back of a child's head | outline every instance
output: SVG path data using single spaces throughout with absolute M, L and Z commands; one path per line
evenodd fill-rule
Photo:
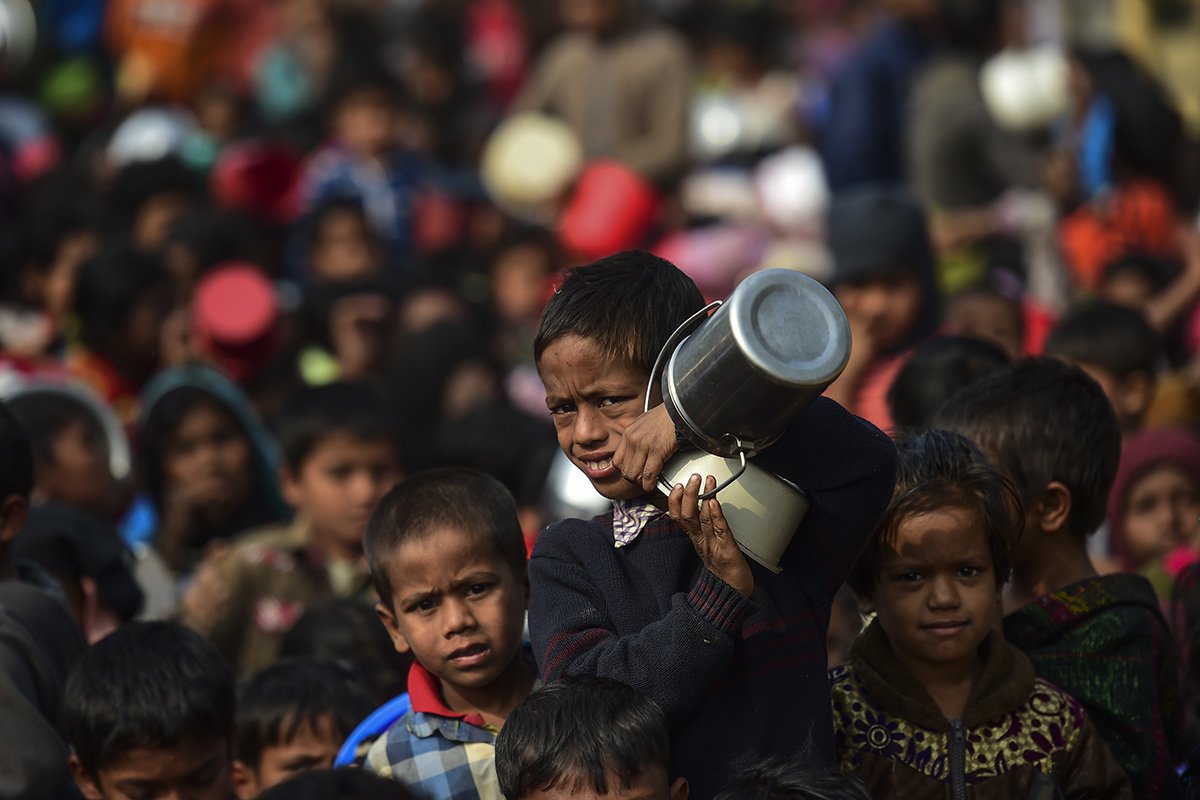
M 403 784 L 395 780 L 382 777 L 368 770 L 350 767 L 306 771 L 267 790 L 260 796 L 260 800 L 412 800 L 413 796 Z
M 381 601 L 390 607 L 394 599 L 389 570 L 397 550 L 404 542 L 447 529 L 461 531 L 476 537 L 490 550 L 492 556 L 505 562 L 519 580 L 524 578 L 526 567 L 526 548 L 515 501 L 510 492 L 496 479 L 479 470 L 451 466 L 412 474 L 385 495 L 368 522 L 364 543 L 373 583 Z
M 835 769 L 812 766 L 805 763 L 805 759 L 797 757 L 788 759 L 772 758 L 741 770 L 730 784 L 717 795 L 715 800 L 870 800 L 870 795 L 859 776 L 844 774 Z
M 37 391 L 18 394 L 7 402 L 11 410 L 21 421 L 28 433 L 35 463 L 52 465 L 55 461 L 55 441 L 73 424 L 82 424 L 86 440 L 103 440 L 105 433 L 101 422 L 93 411 L 81 400 L 64 391 Z
M 671 263 L 648 252 L 631 250 L 621 252 L 569 271 L 543 310 L 534 343 L 535 358 L 540 360 L 547 347 L 564 336 L 576 336 L 595 342 L 606 356 L 615 362 L 631 365 L 649 374 L 660 351 L 677 327 L 704 305 L 704 299 L 693 280 Z
M 279 662 L 256 673 L 239 686 L 237 704 L 237 757 L 251 769 L 257 769 L 264 751 L 272 747 L 286 745 L 305 729 L 318 733 L 325 724 L 340 743 L 376 706 L 374 697 L 354 672 L 333 662 L 310 659 L 297 659 Z
M 1153 376 L 1163 351 L 1160 339 L 1142 313 L 1128 307 L 1107 302 L 1099 301 L 1076 307 L 1067 313 L 1049 335 L 1045 345 L 1045 354 L 1081 365 L 1100 368 L 1119 381 L 1137 373 Z
M 340 435 L 362 441 L 386 441 L 394 446 L 399 461 L 399 444 L 397 426 L 381 393 L 365 383 L 337 382 L 316 387 L 301 388 L 286 399 L 277 419 L 277 433 L 285 462 L 292 470 L 299 470 L 316 449 L 333 436 Z
M 31 438 L 26 428 L 6 403 L 0 401 L 0 452 L 4 452 L 4 458 L 0 462 L 0 502 L 5 502 L 7 498 L 15 496 L 28 501 L 32 489 L 34 474 Z
M 934 414 L 943 402 L 957 391 L 986 376 L 1005 370 L 1010 364 L 1008 356 L 997 345 L 969 336 L 938 336 L 919 345 L 897 374 L 888 392 L 887 400 L 896 428 L 927 428 Z
M 862 598 L 873 598 L 885 552 L 894 544 L 902 523 L 914 517 L 950 509 L 962 509 L 970 514 L 975 527 L 985 534 L 998 590 L 1009 577 L 1012 544 L 1020 529 L 1021 503 L 1011 483 L 966 436 L 942 430 L 930 430 L 898 437 L 898 463 L 896 484 L 892 497 L 876 532 L 862 552 L 848 579 L 849 586 Z
M 1011 370 L 984 378 L 950 397 L 933 418 L 933 426 L 964 434 L 983 450 L 991 461 L 1013 481 L 1024 508 L 1035 508 L 1050 482 L 1059 482 L 1070 492 L 1070 508 L 1065 529 L 1082 537 L 1094 531 L 1104 518 L 1107 497 L 1116 473 L 1120 450 L 1120 429 L 1112 407 L 1099 385 L 1078 367 L 1054 358 L 1031 358 L 1017 363 Z
M 648 771 L 657 767 L 666 772 L 670 767 L 670 737 L 664 712 L 655 702 L 619 681 L 600 677 L 570 676 L 534 691 L 508 715 L 496 743 L 496 767 L 502 793 L 510 800 L 522 800 L 540 791 L 557 790 L 563 794 L 592 792 L 603 795 L 629 789 Z
M 336 598 L 309 607 L 284 636 L 280 652 L 281 658 L 332 660 L 355 673 L 370 690 L 377 704 L 381 704 L 405 691 L 407 673 L 412 661 L 411 655 L 398 653 L 372 607 L 358 598 Z
M 162 750 L 175 748 L 183 742 L 227 742 L 232 753 L 235 716 L 235 685 L 233 672 L 217 649 L 197 632 L 173 622 L 133 622 L 123 626 L 85 652 L 71 672 L 64 692 L 63 717 L 67 739 L 84 770 L 93 775 L 136 750 Z

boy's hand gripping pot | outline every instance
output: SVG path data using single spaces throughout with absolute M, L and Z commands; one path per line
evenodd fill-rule
M 843 370 L 850 356 L 850 329 L 844 313 L 832 294 L 813 278 L 792 270 L 772 269 L 750 274 L 723 303 L 713 303 L 681 325 L 661 351 L 651 375 L 646 401 L 660 372 L 665 406 L 677 429 L 693 446 L 682 449 L 664 467 L 660 480 L 666 491 L 695 473 L 715 476 L 719 485 L 701 498 L 718 493 L 726 519 L 741 551 L 773 572 L 781 572 L 780 559 L 807 509 L 808 502 L 798 487 L 747 461 L 780 438 L 797 411 L 820 395 Z M 704 320 L 690 335 L 682 335 L 699 321 Z M 702 319 L 709 310 L 719 306 L 714 314 Z

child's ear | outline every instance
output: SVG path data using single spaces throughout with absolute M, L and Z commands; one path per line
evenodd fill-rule
M 298 508 L 302 505 L 303 493 L 297 470 L 287 463 L 282 463 L 278 470 L 278 482 L 284 499 L 292 509 Z
M 679 776 L 672 784 L 670 788 L 670 800 L 688 800 L 690 789 L 688 782 L 685 778 Z
M 1156 383 L 1154 376 L 1147 372 L 1139 370 L 1118 381 L 1116 387 L 1117 398 L 1113 398 L 1117 405 L 1118 418 L 1124 418 L 1141 419 L 1149 408 L 1154 398 Z
M 411 652 L 411 647 L 403 633 L 399 629 L 394 612 L 382 603 L 376 603 L 375 610 L 392 641 L 394 647 L 397 652 L 404 654 Z
M 1072 501 L 1070 490 L 1062 483 L 1057 481 L 1051 481 L 1044 489 L 1042 495 L 1035 505 L 1034 511 L 1038 528 L 1044 533 L 1055 533 L 1065 528 L 1071 511 Z
M 253 800 L 260 792 L 259 781 L 255 771 L 242 761 L 235 759 L 232 765 L 232 777 L 236 794 L 239 800 Z
M 78 757 L 73 752 L 68 758 L 68 765 L 78 787 L 85 800 L 103 800 L 103 793 L 93 777 L 87 771 Z
M 22 495 L 12 494 L 0 501 L 0 548 L 11 543 L 24 526 L 28 512 L 28 502 Z

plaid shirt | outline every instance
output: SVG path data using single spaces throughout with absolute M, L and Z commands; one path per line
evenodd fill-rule
M 625 546 L 631 543 L 651 521 L 666 515 L 666 512 L 661 510 L 642 498 L 623 501 L 613 501 L 613 521 L 612 526 L 614 537 L 614 546 L 618 548 Z
M 408 687 L 412 708 L 372 745 L 366 759 L 367 768 L 382 776 L 402 782 L 421 800 L 503 800 L 495 768 L 494 747 L 498 729 L 486 724 L 479 714 L 461 714 L 448 708 L 443 701 L 438 679 L 417 661 L 410 668 Z

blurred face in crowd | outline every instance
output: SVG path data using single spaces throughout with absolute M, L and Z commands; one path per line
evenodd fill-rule
M 397 115 L 390 100 L 382 90 L 370 89 L 361 89 L 350 94 L 342 100 L 336 113 L 335 130 L 338 139 L 351 151 L 365 157 L 382 156 L 394 146 L 396 139 Z
M 608 33 L 616 27 L 620 21 L 622 0 L 560 0 L 560 14 L 563 22 L 568 28 L 596 35 Z
M 638 498 L 646 493 L 639 484 L 625 480 L 612 460 L 626 427 L 643 413 L 644 398 L 648 376 L 642 368 L 611 359 L 592 339 L 566 334 L 546 347 L 537 366 L 546 391 L 546 402 L 555 426 L 560 447 L 574 465 L 582 471 L 601 495 L 613 500 Z
M 52 443 L 52 462 L 38 465 L 37 483 L 38 493 L 47 499 L 84 510 L 109 520 L 121 510 L 126 498 L 120 484 L 112 474 L 108 442 L 99 424 L 80 418 L 72 421 L 62 430 Z
M 1137 568 L 1165 555 L 1177 547 L 1190 544 L 1200 546 L 1200 490 L 1194 477 L 1182 468 L 1170 463 L 1163 463 L 1151 469 L 1133 483 L 1128 492 L 1123 521 L 1129 567 Z
M 886 350 L 900 345 L 910 333 L 917 322 L 921 303 L 921 283 L 913 274 L 896 274 L 862 281 L 839 284 L 834 293 L 850 320 L 854 334 L 868 336 L 876 348 Z
M 340 282 L 371 279 L 377 277 L 382 270 L 381 253 L 363 214 L 349 209 L 332 211 L 324 217 L 314 241 L 311 254 L 312 279 L 317 282 Z
M 393 593 L 391 609 L 381 602 L 376 608 L 398 651 L 409 652 L 441 681 L 446 703 L 457 709 L 466 695 L 491 689 L 507 695 L 527 672 L 519 659 L 529 587 L 524 571 L 520 574 L 497 552 L 488 535 L 451 526 L 440 526 L 400 542 L 387 567 Z
M 1023 351 L 1023 323 L 1019 305 L 999 295 L 973 292 L 951 300 L 946 306 L 945 317 L 947 331 L 973 337 L 996 344 L 1013 360 L 1020 358 Z
M 580 775 L 573 781 L 569 778 L 562 779 L 554 786 L 537 790 L 524 796 L 524 800 L 687 800 L 689 793 L 687 781 L 681 777 L 672 782 L 666 769 L 660 765 L 649 765 L 632 782 L 630 786 L 622 788 L 620 776 L 610 771 L 606 776 L 608 791 L 603 794 L 597 793 L 586 775 Z
M 81 791 L 87 800 L 149 800 L 153 798 L 177 798 L 181 800 L 230 800 L 233 796 L 231 742 L 224 738 L 213 740 L 184 740 L 173 747 L 161 748 L 137 748 L 127 752 L 97 772 L 94 776 L 87 773 L 72 755 L 71 766 Z
M 201 498 L 201 506 L 222 517 L 233 514 L 248 501 L 256 485 L 252 448 L 246 436 L 231 414 L 214 402 L 199 404 L 186 413 L 178 427 L 167 440 L 163 449 L 163 471 L 168 492 L 176 488 L 185 489 Z
M 286 500 L 312 524 L 313 535 L 319 545 L 342 557 L 348 557 L 360 551 L 365 527 L 371 513 L 384 494 L 394 486 L 401 476 L 396 446 L 389 439 L 363 439 L 338 430 L 321 439 L 298 467 L 286 467 L 282 473 L 282 485 Z
M 518 322 L 535 320 L 542 310 L 546 297 L 548 279 L 554 268 L 551 256 L 545 249 L 531 244 L 523 244 L 506 250 L 494 262 L 491 269 L 492 287 L 495 308 L 501 318 L 507 321 Z
M 151 253 L 159 251 L 165 243 L 172 225 L 192 210 L 194 203 L 190 196 L 181 192 L 171 192 L 154 195 L 147 200 L 139 210 L 133 224 L 133 238 L 135 246 L 142 252 Z
M 344 738 L 332 718 L 328 715 L 318 718 L 316 725 L 302 724 L 289 739 L 263 748 L 256 770 L 239 761 L 235 762 L 234 777 L 238 797 L 242 800 L 251 800 L 272 787 L 306 771 L 331 768 Z M 279 727 L 282 732 L 291 729 L 292 721 L 288 720 Z
M 885 551 L 873 596 L 863 603 L 875 612 L 895 654 L 921 683 L 927 683 L 930 675 L 969 675 L 977 659 L 977 650 L 994 625 L 999 592 L 986 536 L 973 513 L 964 508 L 949 507 L 935 511 L 913 515 L 900 522 L 893 545 Z

